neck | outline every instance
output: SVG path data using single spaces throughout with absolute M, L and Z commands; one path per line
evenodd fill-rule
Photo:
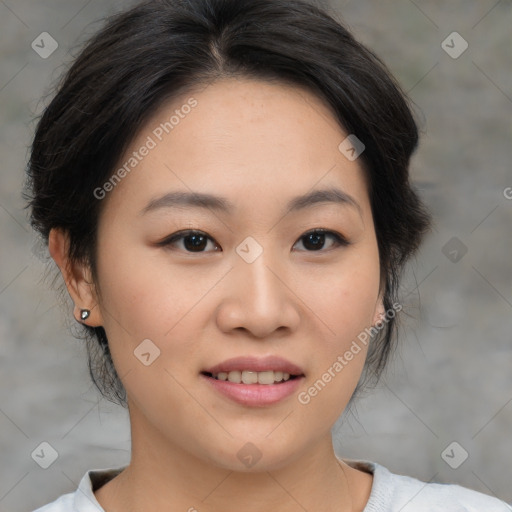
M 334 453 L 330 433 L 303 452 L 294 454 L 291 462 L 281 465 L 279 469 L 241 472 L 220 468 L 204 459 L 197 458 L 176 445 L 172 445 L 160 433 L 152 431 L 147 424 L 140 428 L 132 423 L 132 452 L 130 465 L 117 477 L 98 491 L 96 496 L 101 505 L 110 512 L 150 510 L 157 512 L 172 510 L 207 512 L 258 512 L 269 509 L 283 512 L 324 511 L 353 511 L 353 500 L 351 489 L 355 481 L 351 472 L 357 471 L 344 464 L 340 464 Z

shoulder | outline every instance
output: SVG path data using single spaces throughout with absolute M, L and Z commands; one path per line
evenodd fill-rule
M 96 499 L 93 492 L 119 474 L 127 466 L 121 466 L 115 468 L 93 469 L 88 470 L 83 476 L 79 484 L 77 489 L 73 492 L 62 495 L 54 501 L 43 506 L 31 512 L 105 512 Z
M 512 507 L 497 498 L 454 484 L 431 483 L 422 481 L 412 477 L 392 473 L 385 467 L 374 462 L 366 461 L 344 461 L 359 469 L 373 473 L 374 479 L 370 498 L 363 512 L 386 512 L 390 511 L 417 512 L 512 512 Z
M 512 512 L 512 508 L 502 501 L 496 498 L 456 484 L 429 483 L 407 476 L 394 474 L 389 472 L 389 481 L 392 485 L 393 492 L 392 499 L 395 505 L 404 512 L 432 512 L 436 511 L 479 512 Z
M 33 512 L 74 512 L 74 501 L 75 493 L 69 493 L 61 496 L 54 501 L 34 510 Z

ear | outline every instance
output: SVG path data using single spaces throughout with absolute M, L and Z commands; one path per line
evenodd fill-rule
M 385 287 L 386 285 L 384 278 L 383 280 L 382 278 L 381 283 L 379 290 L 379 295 L 376 303 L 372 325 L 375 326 L 379 322 L 385 318 L 385 310 L 383 300 Z
M 75 305 L 73 314 L 76 320 L 87 325 L 94 327 L 101 326 L 103 321 L 98 303 L 97 294 L 93 282 L 89 266 L 73 262 L 69 258 L 69 238 L 68 233 L 59 228 L 54 228 L 50 231 L 48 245 L 50 254 L 62 273 L 68 291 Z M 90 316 L 85 320 L 81 319 L 80 312 L 83 308 L 90 311 Z
M 383 302 L 383 296 L 379 294 L 379 297 L 377 301 L 372 324 L 374 326 L 379 322 L 385 318 L 385 310 Z

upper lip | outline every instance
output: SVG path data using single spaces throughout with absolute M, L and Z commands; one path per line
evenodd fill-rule
M 257 372 L 270 371 L 281 371 L 293 375 L 300 376 L 304 374 L 302 369 L 295 364 L 283 358 L 276 356 L 259 357 L 247 356 L 240 357 L 229 359 L 204 370 L 205 373 L 217 374 L 221 372 L 228 372 L 236 370 L 242 371 L 244 370 Z

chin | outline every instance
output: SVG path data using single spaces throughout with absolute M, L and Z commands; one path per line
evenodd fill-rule
M 285 445 L 281 443 L 271 442 L 269 439 L 261 438 L 250 440 L 246 439 L 231 439 L 224 446 L 223 452 L 208 453 L 207 457 L 212 464 L 229 471 L 250 473 L 272 471 L 278 470 L 289 465 L 298 455 L 296 443 L 290 442 Z

